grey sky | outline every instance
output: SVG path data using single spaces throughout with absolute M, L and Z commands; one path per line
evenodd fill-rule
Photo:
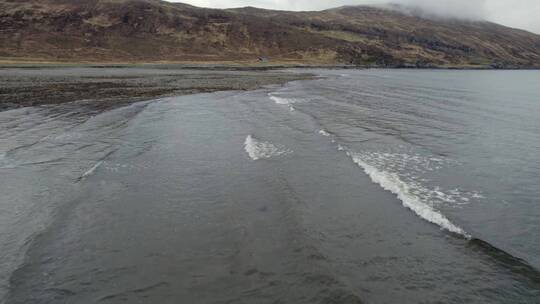
M 417 5 L 432 13 L 457 17 L 484 19 L 503 24 L 508 26 L 526 29 L 540 34 L 540 0 L 180 0 L 168 0 L 170 1 L 187 3 L 198 6 L 207 7 L 224 8 L 250 6 L 273 9 L 294 10 L 318 10 L 345 5 L 353 4 L 397 3 Z

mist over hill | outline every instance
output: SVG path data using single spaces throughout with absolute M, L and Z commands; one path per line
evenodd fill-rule
M 249 7 L 236 9 L 207 9 L 180 3 L 172 3 L 156 0 L 0 0 L 0 60 L 9 61 L 115 62 L 257 62 L 261 60 L 274 63 L 309 64 L 349 64 L 363 66 L 422 67 L 489 67 L 522 68 L 540 67 L 540 36 L 529 32 L 471 18 L 444 17 L 409 6 L 398 5 L 380 6 L 346 6 L 322 11 L 304 12 L 275 11 Z

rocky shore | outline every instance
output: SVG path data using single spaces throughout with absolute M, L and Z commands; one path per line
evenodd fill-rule
M 290 81 L 313 78 L 310 74 L 289 73 L 276 71 L 242 70 L 188 69 L 164 66 L 159 67 L 125 67 L 121 68 L 79 67 L 42 67 L 8 68 L 0 69 L 0 110 L 5 110 L 22 107 L 43 105 L 79 101 L 84 101 L 102 106 L 111 106 L 161 97 L 228 90 L 249 90 L 272 84 L 282 84 Z

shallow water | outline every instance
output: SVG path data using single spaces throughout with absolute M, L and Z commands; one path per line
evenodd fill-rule
M 521 303 L 537 303 L 540 296 L 540 207 L 538 199 L 540 192 L 540 93 L 537 88 L 540 73 L 531 71 L 341 71 L 315 70 L 325 78 L 249 92 L 226 92 L 169 98 L 103 111 L 77 103 L 0 112 L 0 290 L 7 303 L 179 303 Z

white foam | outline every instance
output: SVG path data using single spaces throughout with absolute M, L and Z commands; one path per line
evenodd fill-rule
M 269 94 L 269 98 L 279 105 L 286 105 L 289 109 L 290 112 L 294 112 L 295 110 L 296 109 L 292 106 L 295 102 L 295 100 L 293 99 L 291 99 L 279 97 Z
M 356 157 L 381 171 L 398 174 L 396 175 L 413 190 L 415 195 L 421 200 L 430 204 L 430 206 L 441 205 L 454 207 L 471 203 L 471 200 L 477 200 L 481 198 L 477 192 L 470 192 L 458 188 L 454 189 L 443 189 L 439 186 L 435 185 L 430 185 L 430 181 L 425 179 L 426 173 L 437 171 L 448 165 L 456 164 L 455 162 L 447 159 L 408 153 L 393 153 L 373 151 L 362 151 L 364 152 L 355 154 Z
M 283 105 L 289 105 L 294 103 L 295 102 L 291 99 L 284 98 L 275 96 L 273 95 L 269 95 L 269 98 L 275 102 L 276 104 Z
M 321 131 L 320 129 L 318 133 L 320 134 L 320 135 L 328 137 L 332 135 L 327 131 L 323 129 L 321 129 Z
M 442 214 L 428 205 L 421 201 L 421 199 L 414 194 L 409 185 L 401 180 L 397 174 L 379 170 L 375 167 L 368 164 L 358 157 L 352 155 L 353 161 L 361 167 L 362 167 L 374 183 L 379 184 L 382 188 L 395 194 L 405 207 L 411 210 L 419 216 L 427 221 L 435 224 L 448 231 L 462 235 L 468 238 L 471 238 L 465 231 L 451 222 Z
M 81 179 L 87 178 L 88 177 L 95 173 L 96 170 L 102 165 L 104 161 L 100 161 L 98 162 L 84 173 L 81 177 Z
M 256 160 L 264 159 L 268 159 L 272 157 L 292 153 L 292 151 L 281 147 L 278 147 L 269 142 L 260 141 L 255 138 L 251 135 L 248 135 L 244 143 L 244 148 L 247 153 L 251 159 Z
M 485 198 L 484 196 L 477 192 L 473 192 L 472 197 L 474 198 L 481 199 Z

